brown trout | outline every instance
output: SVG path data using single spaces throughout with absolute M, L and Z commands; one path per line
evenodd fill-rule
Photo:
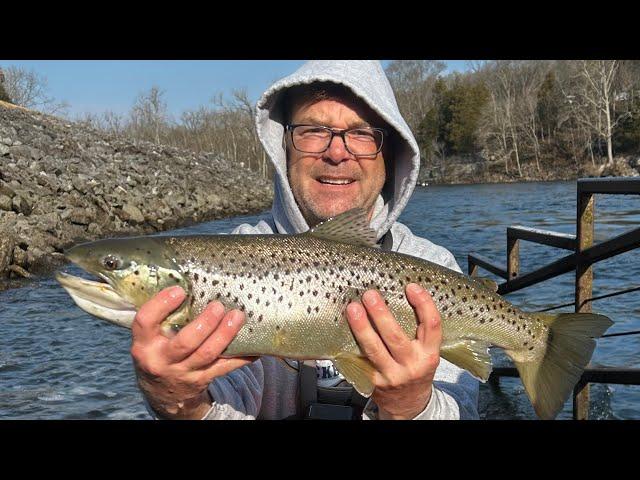
M 210 301 L 221 301 L 228 309 L 237 308 L 246 314 L 246 322 L 224 353 L 224 357 L 265 355 L 294 359 L 328 359 L 362 395 L 371 396 L 373 367 L 360 350 L 345 318 L 346 305 L 358 300 L 367 289 L 378 289 L 407 335 L 415 339 L 417 328 L 415 312 L 405 297 L 405 286 L 411 282 L 420 284 L 430 292 L 442 317 L 443 339 L 440 355 L 485 382 L 492 369 L 489 346 L 501 347 L 515 363 L 527 393 L 539 417 L 548 419 L 556 416 L 579 379 L 595 348 L 595 341 L 612 323 L 607 317 L 596 314 L 546 314 L 522 311 L 496 293 L 495 283 L 481 281 L 416 257 L 382 250 L 375 246 L 375 234 L 369 227 L 364 210 L 351 210 L 299 235 L 235 235 L 161 236 L 103 240 L 75 246 L 65 254 L 73 262 L 106 282 L 94 282 L 59 272 L 57 278 L 79 306 L 89 313 L 122 326 L 130 327 L 137 309 L 163 288 L 179 284 L 187 293 L 185 301 L 163 324 L 163 331 L 170 336 L 197 316 Z

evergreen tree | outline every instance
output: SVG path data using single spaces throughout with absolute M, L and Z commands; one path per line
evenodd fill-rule
M 456 81 L 450 90 L 446 92 L 442 115 L 444 122 L 444 138 L 447 150 L 454 154 L 467 155 L 476 153 L 479 149 L 477 135 L 481 114 L 489 98 L 489 94 L 485 86 L 481 83 L 476 83 Z
M 540 127 L 540 133 L 543 140 L 550 141 L 558 125 L 560 110 L 563 100 L 562 95 L 554 71 L 550 70 L 547 74 L 538 92 L 537 114 L 539 119 Z

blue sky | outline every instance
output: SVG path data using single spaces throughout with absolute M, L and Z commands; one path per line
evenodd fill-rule
M 24 61 L 16 60 L 6 61 L 0 59 L 0 67 L 17 66 L 32 70 L 48 79 L 48 93 L 58 101 L 66 101 L 70 106 L 68 111 L 69 117 L 73 118 L 84 113 L 99 113 L 109 110 L 122 114 L 128 112 L 137 94 L 148 91 L 154 84 L 165 91 L 165 98 L 170 113 L 177 117 L 184 111 L 206 105 L 217 92 L 228 94 L 235 88 L 246 88 L 252 101 L 256 101 L 263 91 L 276 80 L 292 72 L 302 64 L 304 60 L 260 60 L 172 61 L 102 60 L 98 61 L 78 60 L 72 61 L 52 60 L 42 61 L 32 60 Z M 464 71 L 466 60 L 446 60 L 448 70 Z M 381 61 L 385 67 L 390 61 Z

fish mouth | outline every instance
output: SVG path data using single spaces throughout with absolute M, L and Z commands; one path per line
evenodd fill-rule
M 97 317 L 126 328 L 130 328 L 136 314 L 135 306 L 120 296 L 109 283 L 89 280 L 62 272 L 55 272 L 55 278 L 57 280 L 82 310 Z M 107 280 L 104 276 L 99 275 L 102 279 Z

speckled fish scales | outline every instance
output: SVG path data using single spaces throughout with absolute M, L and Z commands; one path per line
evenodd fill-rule
M 80 306 L 111 320 L 108 307 L 118 295 L 138 307 L 160 289 L 178 283 L 188 292 L 184 305 L 164 323 L 176 331 L 197 316 L 209 302 L 220 300 L 228 309 L 236 308 L 246 313 L 246 322 L 223 356 L 265 355 L 297 359 L 330 359 L 363 396 L 372 394 L 374 370 L 359 348 L 345 317 L 346 306 L 369 289 L 378 290 L 406 334 L 413 339 L 417 330 L 416 314 L 404 295 L 407 283 L 419 283 L 430 292 L 442 318 L 443 339 L 441 356 L 483 380 L 488 378 L 492 365 L 488 349 L 491 345 L 503 348 L 518 368 L 526 390 L 540 416 L 549 419 L 557 413 L 580 377 L 595 348 L 594 338 L 599 336 L 612 324 L 608 318 L 597 314 L 545 314 L 524 312 L 497 294 L 495 282 L 475 279 L 422 259 L 377 248 L 374 235 L 362 210 L 351 210 L 300 235 L 232 235 L 156 237 L 107 240 L 73 248 L 68 255 L 72 260 L 106 279 L 110 285 L 109 298 L 98 308 L 80 298 Z M 98 286 L 84 282 L 80 289 L 99 291 L 94 295 L 84 297 L 94 299 L 103 294 Z M 111 259 L 112 272 L 100 271 L 105 259 Z M 64 275 L 60 281 L 72 286 L 74 282 Z

